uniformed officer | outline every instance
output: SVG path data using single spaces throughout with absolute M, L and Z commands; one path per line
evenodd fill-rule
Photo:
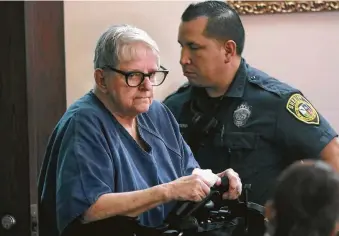
M 164 103 L 170 108 L 180 125 L 181 132 L 193 151 L 197 160 L 202 168 L 209 168 L 216 173 L 227 168 L 233 168 L 240 176 L 244 184 L 251 184 L 250 201 L 263 205 L 268 198 L 273 183 L 276 178 L 287 165 L 296 160 L 303 158 L 321 158 L 331 164 L 339 172 L 339 141 L 337 133 L 332 129 L 327 121 L 317 111 L 307 98 L 298 90 L 273 78 L 269 75 L 248 65 L 241 55 L 244 47 L 245 35 L 242 23 L 237 13 L 223 1 L 207 1 L 189 5 L 182 15 L 178 36 L 178 41 L 181 46 L 181 53 L 180 62 L 184 74 L 190 82 L 183 86 L 176 92 L 165 99 Z

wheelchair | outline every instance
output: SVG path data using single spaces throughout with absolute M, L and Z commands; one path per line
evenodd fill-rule
M 230 235 L 235 236 L 264 236 L 266 228 L 265 225 L 264 207 L 255 203 L 248 201 L 248 193 L 251 187 L 250 185 L 244 185 L 244 201 L 236 200 L 230 200 L 226 201 L 222 199 L 223 193 L 227 192 L 229 188 L 228 178 L 223 176 L 221 185 L 212 187 L 209 195 L 202 201 L 197 203 L 189 202 L 179 202 L 173 209 L 166 218 L 164 226 L 162 229 L 162 235 L 183 236 L 188 236 L 195 235 L 200 232 L 206 232 L 216 230 L 228 225 L 234 227 Z
M 202 202 L 190 202 L 188 201 L 178 202 L 169 214 L 162 225 L 158 227 L 149 227 L 141 225 L 137 217 L 117 216 L 107 219 L 83 225 L 78 222 L 74 222 L 73 224 L 62 236 L 98 235 L 102 236 L 106 235 L 133 236 L 191 236 L 205 232 L 227 228 L 232 225 L 232 232 L 228 235 L 233 236 L 263 236 L 266 230 L 264 212 L 264 207 L 248 201 L 248 192 L 250 189 L 250 185 L 244 185 L 244 201 L 237 200 L 227 201 L 222 199 L 223 193 L 227 192 L 229 188 L 228 177 L 223 177 L 220 185 L 212 187 L 209 195 Z

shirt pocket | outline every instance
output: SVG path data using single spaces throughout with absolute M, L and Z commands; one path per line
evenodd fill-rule
M 250 132 L 229 132 L 225 134 L 225 146 L 227 147 L 229 156 L 229 163 L 230 167 L 234 169 L 240 176 L 242 178 L 246 178 L 256 173 L 257 171 L 257 161 L 255 157 L 260 143 L 260 136 L 258 133 Z

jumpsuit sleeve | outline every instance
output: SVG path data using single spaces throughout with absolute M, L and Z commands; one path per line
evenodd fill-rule
M 103 194 L 114 192 L 114 174 L 113 161 L 110 155 L 109 149 L 98 118 L 92 114 L 76 114 L 69 122 L 68 126 L 63 136 L 61 143 L 57 166 L 56 199 L 57 223 L 60 233 L 75 219 L 80 216 Z

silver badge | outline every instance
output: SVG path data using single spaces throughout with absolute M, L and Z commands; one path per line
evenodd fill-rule
M 238 127 L 241 127 L 245 125 L 251 114 L 251 110 L 250 106 L 246 103 L 242 103 L 242 104 L 238 106 L 236 110 L 234 112 L 233 116 L 234 120 L 234 124 Z

